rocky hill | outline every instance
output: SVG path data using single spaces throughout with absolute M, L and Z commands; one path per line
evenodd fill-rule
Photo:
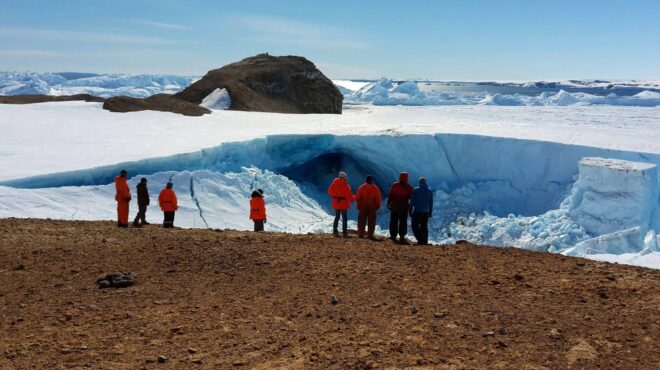
M 398 246 L 388 241 L 374 242 L 354 238 L 338 239 L 323 234 L 305 235 L 190 229 L 164 230 L 156 225 L 118 230 L 113 222 L 80 222 L 1 219 L 0 230 L 0 369 L 102 368 L 337 369 L 658 369 L 660 364 L 660 271 L 509 248 L 493 248 L 466 244 L 443 247 Z M 115 272 L 132 272 L 137 284 L 121 289 L 98 289 L 96 279 Z
M 174 95 L 175 98 L 185 100 L 199 105 L 205 97 L 217 89 L 227 89 L 231 98 L 231 110 L 291 113 L 341 113 L 343 96 L 332 82 L 311 62 L 303 57 L 293 56 L 283 56 L 279 57 L 266 54 L 259 54 L 208 72 L 204 77 L 182 91 Z

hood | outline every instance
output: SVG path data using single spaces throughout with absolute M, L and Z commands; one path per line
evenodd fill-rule
M 407 172 L 401 172 L 399 177 L 399 181 L 404 184 L 407 184 L 408 182 L 409 176 Z

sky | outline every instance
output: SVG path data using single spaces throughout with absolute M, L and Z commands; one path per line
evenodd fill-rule
M 629 79 L 660 79 L 660 0 L 506 0 L 334 1 L 178 0 L 118 0 L 106 1 L 84 0 L 0 0 L 0 71 L 126 73 L 162 73 L 199 76 L 210 70 L 261 52 L 277 55 L 302 55 L 311 60 L 330 78 L 424 78 L 446 80 L 502 80 Z

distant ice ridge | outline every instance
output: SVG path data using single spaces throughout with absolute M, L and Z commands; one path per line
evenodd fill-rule
M 142 98 L 159 93 L 175 93 L 190 85 L 195 78 L 171 75 L 159 75 L 139 74 L 135 75 L 123 74 L 111 74 L 103 75 L 72 73 L 45 73 L 23 72 L 0 72 L 0 95 L 69 95 L 85 93 L 102 97 L 108 97 L 122 95 Z
M 407 81 L 400 83 L 384 78 L 374 82 L 370 83 L 357 90 L 341 89 L 346 103 L 384 105 L 407 105 L 411 106 L 432 105 L 489 105 L 512 106 L 558 106 L 581 105 L 647 106 L 652 107 L 660 105 L 660 92 L 652 91 L 643 91 L 631 96 L 618 96 L 614 93 L 603 96 L 579 92 L 569 92 L 562 90 L 555 92 L 543 92 L 537 95 L 511 94 L 490 94 L 486 92 L 466 93 L 452 93 L 433 90 L 429 91 L 421 91 L 417 83 L 413 81 Z

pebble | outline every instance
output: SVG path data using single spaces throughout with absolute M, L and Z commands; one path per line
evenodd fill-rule
M 331 298 L 331 304 L 334 305 L 338 304 L 339 303 L 339 299 L 334 295 L 332 295 Z
M 446 313 L 442 312 L 436 312 L 432 315 L 436 318 L 442 318 L 446 316 Z
M 166 356 L 162 355 L 158 355 L 157 360 L 158 363 L 164 363 L 168 361 L 168 358 Z
M 412 314 L 414 314 L 418 313 L 419 310 L 418 309 L 416 306 L 412 306 L 411 311 Z
M 196 353 L 199 351 L 195 348 L 191 348 L 193 347 L 189 348 L 188 347 L 187 351 L 192 354 Z
M 195 364 L 201 365 L 204 362 L 200 359 L 192 359 L 191 362 Z
M 482 335 L 485 337 L 491 337 L 495 336 L 495 332 L 494 331 L 490 331 L 485 333 Z

